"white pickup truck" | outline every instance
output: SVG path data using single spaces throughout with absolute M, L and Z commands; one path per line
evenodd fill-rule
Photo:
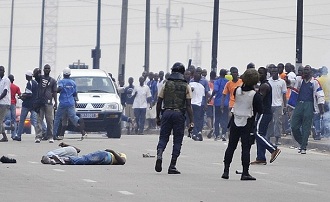
M 121 138 L 121 117 L 123 109 L 118 95 L 117 90 L 112 80 L 108 74 L 104 71 L 100 69 L 71 69 L 71 74 L 70 78 L 75 81 L 77 88 L 78 97 L 79 101 L 77 103 L 76 108 L 76 112 L 78 116 L 84 119 L 85 125 L 85 130 L 88 132 L 99 132 L 106 131 L 107 137 L 112 138 Z M 72 131 L 78 131 L 70 122 L 67 130 Z M 64 75 L 60 75 L 57 79 L 62 79 Z

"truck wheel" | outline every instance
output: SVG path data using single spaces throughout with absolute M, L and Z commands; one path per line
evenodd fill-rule
M 121 136 L 121 123 L 116 124 L 118 125 L 111 125 L 107 127 L 107 137 L 110 138 L 120 138 Z

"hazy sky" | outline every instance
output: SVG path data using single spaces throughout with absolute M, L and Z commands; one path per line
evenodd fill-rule
M 220 13 L 218 59 L 218 71 L 222 68 L 228 69 L 232 66 L 237 66 L 242 74 L 249 62 L 254 62 L 257 67 L 271 63 L 288 62 L 295 63 L 296 4 L 297 0 L 220 0 Z M 91 50 L 96 46 L 96 24 L 97 0 L 58 0 L 57 62 L 57 66 L 52 69 L 53 76 L 60 74 L 62 70 L 70 64 L 79 60 L 92 67 Z M 210 70 L 211 58 L 212 25 L 213 13 L 213 0 L 171 0 L 171 14 L 181 16 L 181 8 L 184 8 L 184 22 L 182 28 L 173 28 L 171 32 L 171 46 L 170 65 L 179 60 L 187 65 L 189 57 L 188 48 L 196 38 L 198 32 L 202 42 L 201 67 Z M 21 88 L 25 86 L 24 73 L 27 69 L 31 70 L 39 65 L 39 55 L 41 8 L 42 0 L 15 0 L 13 40 L 12 63 L 12 72 Z M 303 64 L 310 64 L 317 68 L 323 65 L 330 66 L 330 0 L 304 0 L 304 25 Z M 101 69 L 111 72 L 117 78 L 119 54 L 119 44 L 121 9 L 122 0 L 102 0 L 101 45 L 102 56 L 100 62 Z M 129 0 L 126 66 L 126 81 L 129 76 L 133 76 L 136 83 L 143 70 L 144 60 L 144 42 L 145 0 Z M 169 0 L 151 0 L 151 26 L 150 71 L 166 70 L 167 46 L 167 32 L 165 28 L 157 28 L 156 10 L 159 9 L 160 19 L 164 19 Z M 11 0 L 0 0 L 0 64 L 7 68 L 10 26 Z

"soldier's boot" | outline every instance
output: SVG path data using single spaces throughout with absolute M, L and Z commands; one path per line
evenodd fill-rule
M 176 165 L 177 159 L 176 157 L 172 157 L 170 165 L 168 169 L 168 174 L 181 174 L 181 172 L 177 170 Z
M 252 177 L 249 173 L 249 165 L 243 165 L 243 171 L 241 176 L 241 180 L 256 180 L 256 178 Z
M 157 158 L 155 166 L 155 171 L 157 172 L 161 172 L 162 170 L 162 159 L 163 151 L 162 149 L 158 149 L 157 152 Z
M 229 170 L 230 164 L 225 164 L 224 169 L 224 171 L 221 177 L 221 178 L 225 179 L 229 179 Z

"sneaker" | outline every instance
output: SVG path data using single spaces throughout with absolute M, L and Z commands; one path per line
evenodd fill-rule
M 21 138 L 17 137 L 19 136 L 14 136 L 12 139 L 15 141 L 21 141 Z
M 49 141 L 49 143 L 54 143 L 54 139 L 52 138 L 50 138 Z
M 226 141 L 226 139 L 225 135 L 222 135 L 221 139 L 223 140 L 221 141 Z
M 214 141 L 217 141 L 221 139 L 220 136 L 216 136 L 214 139 Z
M 300 150 L 301 152 L 299 153 L 303 154 L 306 154 L 306 150 L 304 149 Z
M 276 160 L 276 159 L 281 152 L 281 150 L 277 148 L 274 152 L 271 153 L 271 157 L 270 162 L 271 163 Z
M 5 163 L 16 163 L 16 160 L 11 158 L 5 157 L 7 156 L 3 156 L 0 158 L 0 162 Z
M 211 129 L 207 136 L 208 140 L 209 139 L 211 138 L 213 133 L 213 129 Z
M 8 138 L 6 137 L 2 137 L 4 138 L 0 139 L 0 142 L 8 142 Z
M 59 136 L 55 137 L 55 140 L 63 140 L 64 138 L 64 136 Z
M 40 143 L 40 139 L 35 139 L 35 143 Z
M 257 179 L 253 177 L 249 174 L 247 175 L 243 175 L 242 173 L 241 178 L 241 180 L 246 181 L 251 180 L 255 180 Z
M 252 162 L 250 162 L 250 165 L 265 165 L 268 163 L 266 161 L 260 160 L 256 160 Z

